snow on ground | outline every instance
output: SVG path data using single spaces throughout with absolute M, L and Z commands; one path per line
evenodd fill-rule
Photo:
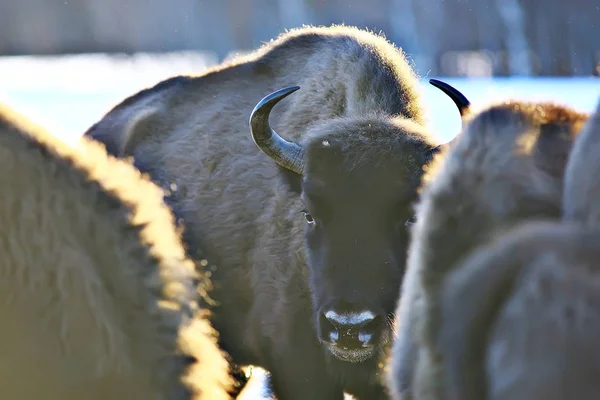
M 153 85 L 161 80 L 177 74 L 196 74 L 217 63 L 215 54 L 196 52 L 180 52 L 160 55 L 138 54 L 133 56 L 117 55 L 110 56 L 101 54 L 54 57 L 0 57 L 0 102 L 5 102 L 27 115 L 67 141 L 75 139 L 100 118 L 114 105 L 134 92 Z M 438 77 L 459 89 L 476 105 L 510 97 L 528 100 L 550 100 L 566 104 L 584 111 L 592 111 L 600 99 L 600 79 L 592 77 L 574 78 L 530 78 L 522 77 L 500 78 L 448 78 Z M 460 129 L 460 118 L 454 105 L 447 96 L 427 83 L 427 79 L 423 79 L 424 98 L 432 130 L 444 142 L 450 140 Z M 264 387 L 265 372 L 254 367 L 251 383 L 244 392 L 243 398 L 247 400 L 265 398 Z

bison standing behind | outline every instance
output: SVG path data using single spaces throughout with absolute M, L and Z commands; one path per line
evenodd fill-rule
M 281 399 L 341 399 L 344 390 L 362 399 L 386 398 L 381 376 L 382 356 L 391 338 L 389 319 L 394 311 L 404 270 L 407 240 L 406 225 L 411 222 L 422 169 L 437 148 L 423 126 L 423 112 L 418 93 L 419 83 L 401 51 L 382 38 L 354 28 L 338 26 L 330 28 L 304 28 L 290 31 L 251 54 L 196 77 L 174 77 L 121 102 L 85 134 L 104 143 L 112 154 L 134 157 L 135 165 L 172 191 L 167 200 L 186 225 L 186 240 L 192 253 L 199 239 L 209 255 L 220 263 L 212 275 L 215 286 L 212 296 L 220 303 L 213 320 L 223 346 L 237 363 L 260 365 L 271 372 L 274 392 Z M 250 136 L 249 116 L 258 99 L 283 87 L 262 101 L 252 114 Z M 270 111 L 277 102 L 295 90 L 294 84 L 303 88 Z
M 0 393 L 1 399 L 32 399 L 66 400 L 93 399 L 227 399 L 229 380 L 226 361 L 217 346 L 213 330 L 197 308 L 196 274 L 192 262 L 187 260 L 170 212 L 164 204 L 162 191 L 139 174 L 132 166 L 108 156 L 101 145 L 84 139 L 77 148 L 68 146 L 3 106 L 0 111 L 0 227 Z
M 467 400 L 526 400 L 530 399 L 563 400 L 575 399 L 588 400 L 596 399 L 600 390 L 600 356 L 597 351 L 600 339 L 600 226 L 599 222 L 600 168 L 598 157 L 600 146 L 600 101 L 596 111 L 574 143 L 565 172 L 563 222 L 526 223 L 472 254 L 444 283 L 442 293 L 443 320 L 440 335 L 440 350 L 444 357 L 449 392 L 452 398 Z
M 406 273 L 397 315 L 398 335 L 394 343 L 390 383 L 397 398 L 442 399 L 445 391 L 442 357 L 436 343 L 440 328 L 441 308 L 440 292 L 442 283 L 448 274 L 457 267 L 471 251 L 523 221 L 535 219 L 558 219 L 561 215 L 561 209 L 564 171 L 572 143 L 587 119 L 586 115 L 558 105 L 510 101 L 492 105 L 476 114 L 469 110 L 460 110 L 465 114 L 463 130 L 450 147 L 435 158 L 435 167 L 428 171 L 418 207 L 417 222 L 413 228 Z

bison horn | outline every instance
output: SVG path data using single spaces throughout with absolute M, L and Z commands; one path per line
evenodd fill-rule
M 448 84 L 442 81 L 435 79 L 430 79 L 429 83 L 442 91 L 451 98 L 456 105 L 462 118 L 468 110 L 470 106 L 470 102 L 460 91 Z
M 299 145 L 284 139 L 272 129 L 269 123 L 269 118 L 272 108 L 281 100 L 300 88 L 298 85 L 281 89 L 270 94 L 263 98 L 254 108 L 250 116 L 250 127 L 253 140 L 259 148 L 281 166 L 302 175 L 304 168 L 304 149 Z

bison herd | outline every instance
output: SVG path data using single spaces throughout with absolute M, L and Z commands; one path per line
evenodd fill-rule
M 594 266 L 600 255 L 600 129 L 600 106 L 591 116 L 558 104 L 514 100 L 474 106 L 460 91 L 441 81 L 430 80 L 454 101 L 463 123 L 460 134 L 448 144 L 437 143 L 427 128 L 418 80 L 403 52 L 381 36 L 346 26 L 303 27 L 285 33 L 251 53 L 193 77 L 174 77 L 121 101 L 74 144 L 66 144 L 6 107 L 0 108 L 1 245 L 0 282 L 0 397 L 10 399 L 231 399 L 243 396 L 247 365 L 257 365 L 270 372 L 268 386 L 276 399 L 342 399 L 346 393 L 357 399 L 432 400 L 592 400 L 600 396 L 600 359 L 594 347 L 600 340 L 600 272 Z

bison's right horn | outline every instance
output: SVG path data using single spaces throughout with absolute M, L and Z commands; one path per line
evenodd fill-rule
M 435 79 L 430 79 L 429 83 L 442 91 L 451 98 L 456 105 L 462 118 L 468 110 L 470 106 L 470 102 L 460 91 L 448 84 L 442 81 Z
M 287 141 L 280 136 L 270 127 L 269 120 L 270 113 L 273 107 L 281 100 L 300 88 L 299 86 L 292 86 L 275 91 L 262 99 L 255 107 L 250 116 L 250 127 L 252 136 L 254 141 L 259 148 L 281 166 L 302 175 L 305 163 L 304 156 L 304 149 L 299 145 L 295 143 Z

